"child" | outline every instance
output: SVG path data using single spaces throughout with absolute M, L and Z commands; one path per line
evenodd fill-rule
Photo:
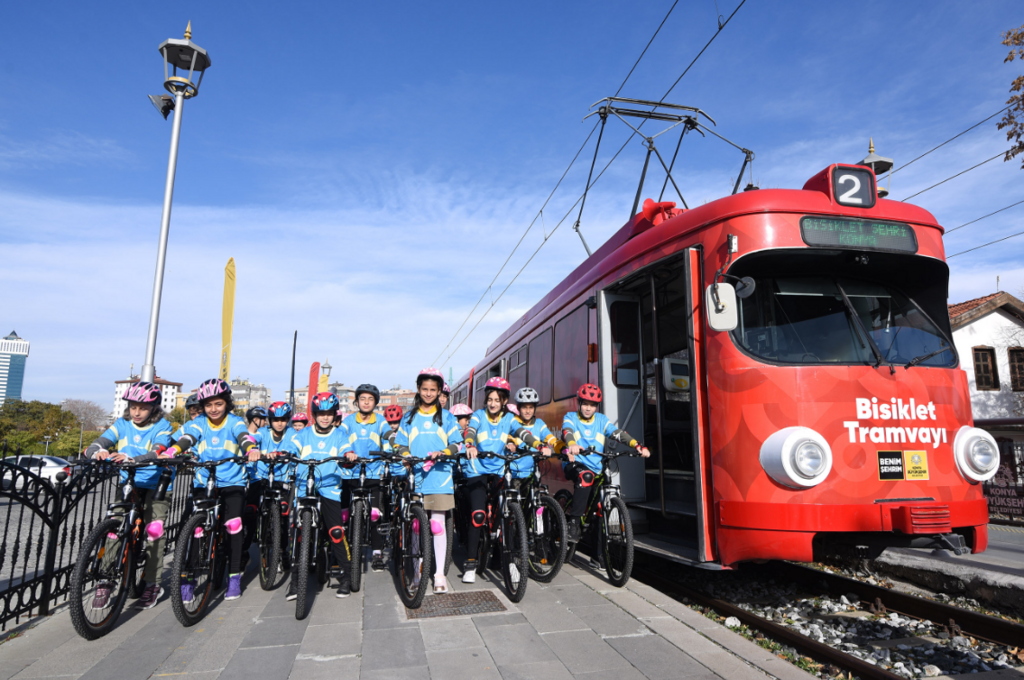
M 602 469 L 602 458 L 596 454 L 581 454 L 583 448 L 590 448 L 603 453 L 606 437 L 636 449 L 644 459 L 650 456 L 649 450 L 641 445 L 624 430 L 620 429 L 603 414 L 596 412 L 603 398 L 602 391 L 597 386 L 589 383 L 581 386 L 577 392 L 578 411 L 565 414 L 562 426 L 562 438 L 565 443 L 569 462 L 562 464 L 566 479 L 574 484 L 573 501 L 568 516 L 568 541 L 577 543 L 581 537 L 581 518 L 586 512 L 592 484 Z
M 535 417 L 536 409 L 540 397 L 537 391 L 530 387 L 524 387 L 517 391 L 515 398 L 518 409 L 516 419 L 521 425 L 532 433 L 534 437 L 556 451 L 560 452 L 564 445 L 552 434 L 543 420 Z M 534 474 L 535 464 L 534 460 L 532 456 L 521 458 L 513 462 L 511 466 L 512 475 L 514 480 L 522 480 L 530 478 Z M 521 442 L 517 441 L 517 445 Z
M 308 425 L 308 417 L 304 412 L 299 412 L 294 415 L 292 419 L 292 428 L 296 433 L 300 431 Z
M 438 397 L 438 401 L 442 409 L 447 409 L 450 397 L 450 388 L 447 382 L 444 382 L 442 388 L 441 393 Z
M 348 433 L 344 428 L 335 427 L 334 423 L 341 406 L 337 396 L 329 392 L 322 392 L 315 395 L 312 400 L 313 425 L 302 430 L 293 436 L 282 450 L 304 459 L 312 458 L 319 459 L 342 456 L 349 450 Z M 321 517 L 335 558 L 339 566 L 340 573 L 336 597 L 345 598 L 351 594 L 350 571 L 350 559 L 343 526 L 345 522 L 341 497 L 342 493 L 340 469 L 336 463 L 326 463 L 315 468 L 316 492 L 319 497 Z M 308 468 L 300 463 L 296 468 L 296 491 L 299 497 L 305 497 Z M 308 567 L 295 561 L 286 600 L 296 600 L 298 593 L 295 569 Z
M 155 452 L 159 455 L 171 445 L 171 426 L 160 409 L 161 392 L 159 387 L 149 382 L 137 382 L 130 385 L 124 395 L 127 404 L 124 414 L 85 450 L 85 456 L 101 460 L 119 462 Z M 138 609 L 154 608 L 164 591 L 160 584 L 163 567 L 164 543 L 164 523 L 169 512 L 170 498 L 156 500 L 155 495 L 162 470 L 156 467 L 144 467 L 135 472 L 135 492 L 143 497 L 144 509 L 142 518 L 147 536 L 144 578 L 147 585 L 136 605 Z M 113 584 L 100 582 L 96 588 L 91 608 L 102 610 L 108 607 Z M 111 567 L 118 552 L 109 544 L 103 560 L 105 569 Z M 121 482 L 127 480 L 127 473 L 121 472 Z M 110 449 L 116 448 L 117 453 L 110 453 Z
M 516 449 L 515 439 L 520 439 L 530 447 L 540 448 L 544 445 L 507 410 L 510 388 L 508 381 L 499 377 L 489 378 L 485 385 L 485 408 L 474 413 L 464 434 L 466 450 L 469 460 L 462 468 L 466 479 L 465 486 L 471 512 L 467 540 L 468 557 L 464 569 L 462 581 L 466 583 L 474 583 L 476 579 L 477 561 L 481 531 L 486 523 L 486 506 L 489 487 L 499 480 L 504 468 L 504 461 L 496 458 L 477 459 L 479 450 L 491 453 L 503 452 L 507 448 L 510 452 Z
M 395 442 L 400 454 L 420 458 L 432 458 L 430 462 L 417 465 L 415 469 L 416 491 L 423 495 L 423 507 L 429 512 L 434 552 L 434 594 L 447 593 L 449 589 L 444 573 L 447 551 L 446 513 L 454 508 L 454 488 L 452 474 L 452 460 L 445 457 L 456 455 L 461 434 L 454 416 L 439 406 L 439 396 L 444 384 L 443 376 L 436 368 L 422 369 L 417 378 L 417 392 L 412 410 L 402 421 Z
M 343 421 L 342 426 L 348 434 L 349 449 L 360 457 L 378 457 L 383 448 L 392 429 L 386 421 L 374 412 L 380 399 L 380 392 L 376 386 L 369 384 L 360 384 L 355 391 L 355 403 L 358 411 L 346 417 Z M 386 568 L 382 557 L 383 537 L 377 529 L 379 523 L 382 492 L 380 480 L 385 462 L 367 463 L 365 486 L 369 491 L 370 507 L 378 512 L 371 512 L 370 526 L 365 528 L 372 548 L 372 570 L 379 572 Z M 351 490 L 359 485 L 359 469 L 357 465 L 351 470 L 343 470 L 342 474 L 346 500 L 350 502 Z M 355 562 L 352 568 L 360 568 L 362 555 L 353 555 Z
M 246 513 L 252 512 L 255 519 L 259 517 L 259 502 L 267 488 L 269 480 L 270 466 L 269 460 L 275 454 L 283 450 L 287 443 L 295 433 L 289 427 L 292 413 L 290 405 L 286 402 L 280 401 L 270 405 L 267 410 L 267 426 L 260 428 L 253 436 L 261 455 L 260 460 L 254 464 L 254 479 L 248 487 Z M 286 482 L 291 465 L 287 463 L 278 463 L 273 466 L 275 484 Z M 247 535 L 244 546 L 245 552 L 249 548 L 255 533 L 255 521 L 253 527 Z M 282 546 L 288 545 L 288 524 L 283 521 Z M 282 556 L 288 552 L 283 549 Z
M 396 452 L 395 440 L 400 426 L 403 415 L 403 411 L 400 405 L 391 405 L 386 408 L 384 412 L 384 417 L 391 429 L 391 431 L 385 435 L 385 440 L 384 451 L 390 454 Z M 391 475 L 400 479 L 404 478 L 406 473 L 405 468 L 402 464 L 391 464 L 390 469 Z
M 209 462 L 228 459 L 239 455 L 239 451 L 250 456 L 250 460 L 258 459 L 259 451 L 248 431 L 243 419 L 232 413 L 234 406 L 231 396 L 231 389 L 226 381 L 218 378 L 208 380 L 200 385 L 197 394 L 204 415 L 185 424 L 182 435 L 169 450 L 175 454 L 194 447 L 200 462 Z M 242 556 L 243 548 L 242 518 L 247 480 L 246 466 L 235 463 L 226 463 L 216 469 L 216 483 L 221 504 L 221 517 L 229 538 L 229 580 L 225 600 L 233 600 L 241 597 Z M 182 584 L 182 602 L 191 602 L 193 597 L 193 584 Z M 193 490 L 196 497 L 206 497 L 206 488 Z
M 456 418 L 461 432 L 464 432 L 468 426 L 473 413 L 472 409 L 468 406 L 464 404 L 457 404 L 452 407 L 451 412 Z

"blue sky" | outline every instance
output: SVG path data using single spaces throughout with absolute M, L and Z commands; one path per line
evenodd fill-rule
M 32 342 L 24 396 L 54 401 L 73 396 L 110 404 L 112 383 L 143 360 L 170 129 L 144 97 L 161 91 L 163 71 L 156 45 L 193 24 L 193 38 L 214 60 L 198 98 L 186 103 L 156 364 L 160 375 L 192 386 L 217 373 L 223 264 L 234 256 L 238 270 L 232 374 L 270 385 L 276 398 L 287 388 L 292 332 L 299 330 L 298 375 L 327 356 L 345 383 L 410 384 L 416 372 L 440 353 L 534 216 L 592 126 L 581 121 L 591 103 L 615 92 L 672 2 L 477 3 L 103 3 L 19 3 L 7 8 L 0 77 L 0 333 L 13 329 Z M 1021 63 L 1005 64 L 999 33 L 1022 23 L 1018 2 L 836 3 L 748 1 L 667 100 L 701 107 L 716 119 L 719 133 L 756 152 L 753 179 L 762 187 L 796 187 L 831 162 L 853 162 L 866 155 L 868 137 L 899 165 L 1002 108 Z M 487 344 L 586 256 L 568 221 L 558 231 L 455 355 L 438 361 L 459 375 L 480 358 Z M 729 16 L 739 0 L 681 1 L 621 94 L 658 100 L 716 29 L 716 13 Z M 1024 198 L 1018 163 L 997 160 L 914 199 L 951 228 Z M 996 154 L 1008 145 L 993 120 L 892 177 L 892 197 L 900 199 Z M 953 259 L 950 299 L 957 301 L 993 292 L 997 273 L 1004 291 L 1024 289 L 1023 237 Z M 626 220 L 644 151 L 635 140 L 590 194 L 582 228 L 594 248 Z M 686 139 L 676 175 L 691 206 L 728 194 L 743 157 L 720 141 Z M 949 254 L 1019 231 L 1024 204 L 948 236 Z M 581 194 L 589 165 L 589 146 L 544 211 L 547 233 Z M 539 221 L 495 285 L 500 290 L 544 238 Z M 608 125 L 602 159 L 626 139 L 625 127 Z

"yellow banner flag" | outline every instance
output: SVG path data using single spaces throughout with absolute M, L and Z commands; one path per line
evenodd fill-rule
M 318 392 L 324 392 L 328 391 L 328 383 L 329 377 L 326 375 L 320 375 L 318 381 Z
M 229 381 L 232 333 L 233 327 L 233 315 L 236 279 L 235 262 L 231 257 L 225 268 L 225 278 L 222 317 L 222 346 L 219 376 L 222 380 Z

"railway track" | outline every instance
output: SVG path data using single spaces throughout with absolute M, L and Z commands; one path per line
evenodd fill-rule
M 1024 646 L 1024 626 L 980 613 L 909 595 L 841 576 L 789 563 L 773 563 L 768 567 L 775 576 L 806 585 L 824 584 L 835 597 L 853 594 L 866 604 L 870 613 L 880 615 L 892 612 L 911 618 L 925 620 L 940 624 L 949 637 L 971 637 L 1007 647 Z M 725 617 L 733 617 L 778 643 L 787 645 L 820 663 L 829 664 L 863 679 L 874 680 L 906 680 L 907 676 L 898 674 L 825 642 L 821 642 L 782 623 L 774 621 L 738 605 L 667 577 L 660 571 L 639 565 L 634 570 L 634 577 L 678 599 L 686 598 Z

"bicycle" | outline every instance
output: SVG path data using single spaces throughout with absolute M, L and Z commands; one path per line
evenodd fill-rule
M 342 455 L 322 458 L 302 458 L 291 455 L 286 457 L 288 461 L 307 466 L 306 485 L 306 495 L 301 497 L 297 495 L 298 483 L 293 485 L 293 504 L 298 514 L 298 520 L 293 528 L 291 545 L 292 557 L 298 567 L 293 572 L 296 582 L 296 620 L 303 620 L 307 614 L 308 577 L 311 570 L 315 571 L 319 585 L 327 585 L 331 574 L 331 553 L 326 532 L 320 532 L 320 498 L 316 491 L 315 468 L 320 465 L 331 463 L 343 463 L 348 461 Z
M 256 538 L 260 557 L 259 576 L 261 589 L 270 590 L 279 585 L 278 576 L 283 574 L 287 565 L 284 537 L 289 528 L 291 484 L 287 481 L 275 481 L 275 469 L 278 465 L 274 462 L 279 452 L 264 455 L 268 462 L 267 484 L 260 500 L 259 511 L 259 519 L 256 529 Z
M 520 491 L 522 498 L 522 508 L 526 521 L 529 562 L 529 577 L 544 584 L 553 580 L 560 570 L 564 563 L 568 546 L 566 518 L 561 505 L 549 493 L 548 487 L 540 481 L 540 468 L 535 465 L 533 472 L 529 477 L 520 480 Z M 541 460 L 535 452 L 523 449 L 518 450 Z
M 639 456 L 634 452 L 606 453 L 584 448 L 579 455 L 596 454 L 602 458 L 602 471 L 596 476 L 593 487 L 598 493 L 591 493 L 587 509 L 583 515 L 581 535 L 585 535 L 588 529 L 596 526 L 598 531 L 597 560 L 606 570 L 610 582 L 617 587 L 623 587 L 630 577 L 634 559 L 633 531 L 629 512 L 621 496 L 620 486 L 611 483 L 612 472 L 609 466 L 610 460 L 622 456 Z M 563 489 L 555 497 L 562 503 L 566 515 L 570 515 L 572 507 L 572 493 Z M 568 548 L 565 561 L 572 560 L 578 544 L 573 543 Z M 567 459 L 563 453 L 560 458 Z
M 364 533 L 370 525 L 371 515 L 370 489 L 365 486 L 366 478 L 366 464 L 376 462 L 380 462 L 382 458 L 369 458 L 359 457 L 354 461 L 346 460 L 351 465 L 359 464 L 359 486 L 352 489 L 349 512 L 349 543 L 351 550 L 352 558 L 350 574 L 350 587 L 353 592 L 358 592 L 361 586 L 362 568 L 362 555 L 364 544 Z M 381 450 L 370 453 L 382 454 Z
M 500 481 L 488 490 L 485 525 L 482 529 L 476 558 L 480 569 L 485 567 L 492 548 L 492 541 L 500 541 L 502 574 L 511 602 L 520 602 L 525 596 L 529 570 L 529 556 L 526 524 L 519 491 L 512 486 L 511 463 L 524 455 L 518 452 L 507 454 L 480 451 L 477 458 L 495 457 L 505 461 Z
M 187 463 L 192 468 L 209 470 L 206 485 L 206 498 L 193 500 L 194 512 L 182 528 L 176 547 L 172 565 L 171 592 L 172 611 L 183 626 L 190 627 L 202 620 L 213 594 L 223 581 L 226 569 L 229 549 L 224 527 L 220 519 L 221 502 L 216 484 L 217 467 L 231 463 L 244 465 L 249 459 L 239 456 L 220 460 L 204 462 L 192 460 Z
M 142 571 L 144 567 L 143 505 L 142 496 L 135 493 L 135 474 L 138 469 L 152 465 L 166 468 L 161 474 L 155 494 L 155 500 L 163 500 L 172 477 L 170 466 L 182 462 L 180 458 L 155 458 L 140 456 L 121 463 L 98 461 L 94 463 L 115 466 L 127 474 L 122 484 L 122 501 L 108 504 L 106 518 L 95 526 L 86 539 L 79 553 L 70 583 L 70 612 L 74 629 L 85 639 L 94 640 L 106 635 L 114 626 L 128 597 L 139 598 L 143 591 Z M 100 587 L 104 585 L 110 589 L 104 599 Z
M 415 492 L 415 477 L 413 466 L 420 463 L 437 462 L 429 458 L 419 458 L 392 454 L 381 456 L 385 461 L 406 464 L 406 475 L 404 481 L 394 475 L 389 486 L 389 498 L 385 508 L 385 516 L 378 525 L 378 530 L 384 534 L 385 541 L 384 550 L 393 563 L 397 590 L 404 605 L 412 610 L 421 606 L 431 579 L 423 577 L 432 563 L 433 555 L 432 535 L 427 515 L 422 506 L 421 496 Z

